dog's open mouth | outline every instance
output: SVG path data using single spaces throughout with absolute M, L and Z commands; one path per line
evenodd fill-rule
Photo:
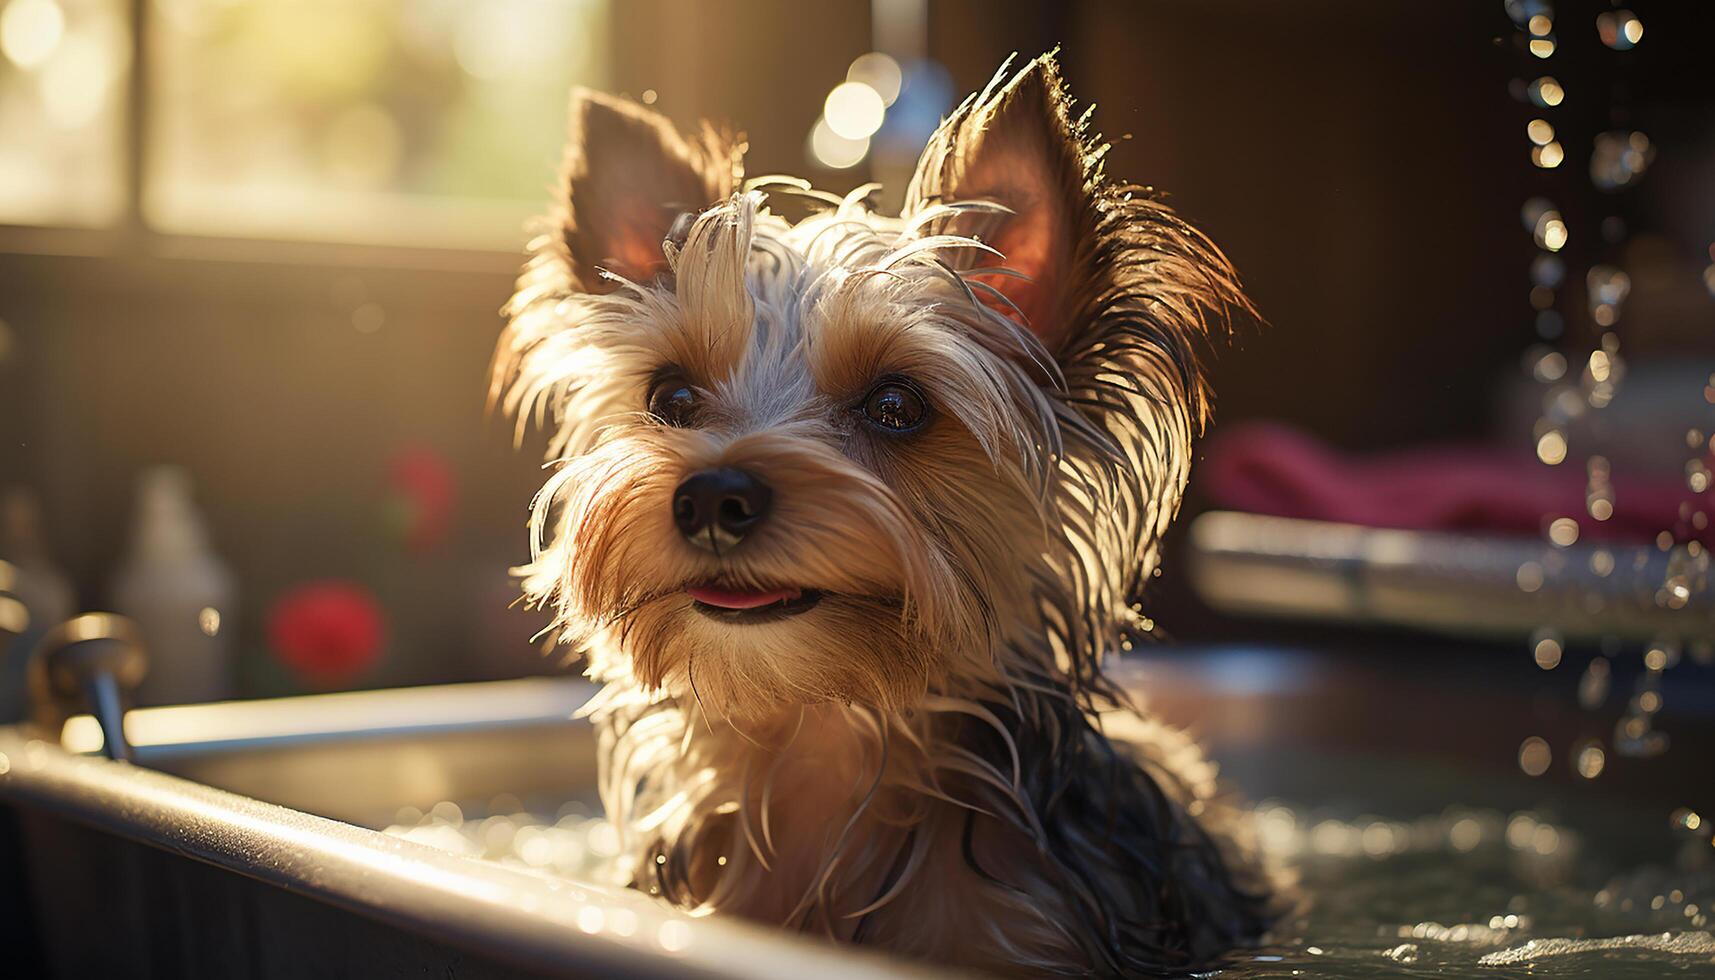
M 767 590 L 744 590 L 715 585 L 688 586 L 685 591 L 693 601 L 693 607 L 704 615 L 724 622 L 750 624 L 771 622 L 805 612 L 817 604 L 822 597 L 821 591 L 810 589 L 786 588 Z

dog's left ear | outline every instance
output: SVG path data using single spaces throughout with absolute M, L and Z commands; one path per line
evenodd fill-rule
M 663 243 L 680 213 L 699 210 L 732 195 L 740 180 L 743 143 L 706 125 L 694 134 L 682 134 L 666 117 L 633 101 L 581 89 L 573 92 L 566 159 L 562 171 L 562 195 L 558 217 L 571 270 L 579 286 L 590 292 L 606 292 L 613 285 L 600 274 L 604 269 L 636 281 L 648 280 L 665 267 Z
M 906 196 L 905 216 L 937 203 L 984 200 L 1004 205 L 1012 214 L 966 212 L 935 229 L 974 236 L 1003 254 L 1004 258 L 971 258 L 972 265 L 997 265 L 1019 274 L 968 272 L 967 277 L 989 285 L 1007 298 L 1050 351 L 1061 354 L 1076 324 L 1079 281 L 1093 273 L 1093 258 L 1080 252 L 1091 248 L 1098 219 L 1093 188 L 1099 177 L 1099 154 L 1086 144 L 1080 121 L 1073 121 L 1056 59 L 1051 52 L 1033 60 L 1006 80 L 1007 65 L 984 90 L 968 99 L 941 126 L 928 143 Z

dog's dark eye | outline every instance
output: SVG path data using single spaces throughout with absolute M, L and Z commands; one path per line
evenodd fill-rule
M 925 396 L 914 384 L 904 378 L 890 378 L 877 383 L 865 397 L 862 407 L 863 416 L 873 425 L 888 432 L 903 433 L 917 430 L 927 418 L 928 406 Z
M 658 380 L 651 389 L 648 401 L 649 412 L 669 425 L 682 427 L 692 424 L 698 404 L 698 398 L 694 388 L 683 378 L 677 375 L 669 375 Z

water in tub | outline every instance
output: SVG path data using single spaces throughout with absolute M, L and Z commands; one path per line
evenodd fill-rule
M 1639 827 L 1636 811 L 1561 813 L 1452 807 L 1426 813 L 1369 815 L 1346 808 L 1309 807 L 1269 799 L 1255 806 L 1261 841 L 1269 854 L 1296 870 L 1306 898 L 1305 907 L 1280 927 L 1267 946 L 1241 952 L 1205 977 L 1348 977 L 1637 978 L 1715 976 L 1715 851 L 1704 816 L 1685 810 L 1673 814 L 1670 826 Z M 387 833 L 542 874 L 613 883 L 617 836 L 592 799 L 559 804 L 505 798 L 402 809 Z M 1405 772 L 1383 763 L 1346 762 L 1339 778 L 1364 787 L 1368 802 L 1396 796 L 1389 783 L 1414 783 L 1419 792 L 1434 773 Z

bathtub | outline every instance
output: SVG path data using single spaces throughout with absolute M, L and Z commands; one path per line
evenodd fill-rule
M 733 920 L 687 916 L 611 883 L 569 880 L 467 857 L 382 832 L 402 811 L 451 800 L 591 798 L 596 766 L 593 732 L 575 713 L 593 692 L 587 682 L 565 677 L 139 710 L 125 716 L 135 764 L 106 760 L 99 726 L 87 716 L 72 719 L 55 745 L 22 727 L 0 728 L 0 885 L 15 976 L 572 976 L 841 978 L 944 975 L 867 950 L 843 949 Z M 1356 653 L 1240 645 L 1152 651 L 1126 660 L 1116 674 L 1156 711 L 1201 733 L 1231 783 L 1255 799 L 1302 801 L 1295 847 L 1369 844 L 1371 832 L 1401 844 L 1427 818 L 1451 827 L 1469 807 L 1497 860 L 1537 862 L 1519 873 L 1539 876 L 1598 851 L 1609 864 L 1663 859 L 1681 845 L 1663 826 L 1674 789 L 1619 772 L 1594 782 L 1566 774 L 1527 780 L 1513 760 L 1523 732 L 1573 738 L 1582 716 L 1547 717 L 1533 705 L 1543 697 L 1504 674 L 1473 685 L 1401 641 L 1391 650 L 1364 639 Z M 1328 935 L 1348 935 L 1354 975 L 1390 975 L 1364 941 L 1372 925 L 1337 929 L 1309 920 L 1264 952 L 1239 954 L 1231 976 L 1272 975 L 1275 967 L 1317 965 Z M 1564 831 L 1564 854 L 1519 854 L 1507 841 L 1509 814 L 1574 814 L 1582 824 Z M 1361 875 L 1387 874 L 1378 855 L 1299 854 L 1304 861 L 1359 859 Z M 1422 928 L 1412 915 L 1392 911 L 1379 930 Z M 1532 933 L 1501 929 L 1497 946 Z M 1444 964 L 1459 965 L 1468 949 L 1450 948 Z M 1492 660 L 1505 654 L 1487 648 L 1469 655 Z M 1476 893 L 1472 917 L 1490 914 Z

